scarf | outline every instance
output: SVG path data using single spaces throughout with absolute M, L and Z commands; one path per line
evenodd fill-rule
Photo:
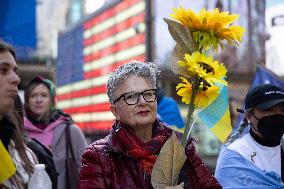
M 57 109 L 51 112 L 50 113 L 50 117 L 49 115 L 48 121 L 46 124 L 45 121 L 41 120 L 37 120 L 36 117 L 31 111 L 27 110 L 26 111 L 26 116 L 30 122 L 38 128 L 42 130 L 44 130 L 52 123 L 58 120 L 60 117 L 62 115 L 66 117 L 70 118 L 70 119 L 72 122 L 73 123 L 72 119 L 69 115 L 64 113 L 62 110 Z
M 160 122 L 156 121 L 153 126 L 152 136 L 153 138 L 149 141 L 145 143 L 138 138 L 138 137 L 134 135 L 128 130 L 126 126 L 124 126 L 120 123 L 117 123 L 113 126 L 120 141 L 122 142 L 127 154 L 138 161 L 138 162 L 142 167 L 144 171 L 149 176 L 151 175 L 152 169 L 162 147 L 168 138 L 165 131 Z

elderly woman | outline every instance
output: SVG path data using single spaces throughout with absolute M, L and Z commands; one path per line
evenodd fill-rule
M 52 152 L 56 169 L 58 174 L 58 189 L 62 189 L 69 188 L 70 181 L 66 181 L 66 175 L 70 174 L 67 169 L 65 161 L 68 153 L 71 157 L 70 148 L 67 149 L 66 141 L 66 137 L 70 135 L 73 153 L 78 172 L 79 172 L 81 165 L 81 157 L 87 145 L 84 135 L 80 129 L 73 121 L 70 116 L 55 108 L 55 91 L 53 83 L 50 80 L 37 76 L 30 81 L 25 90 L 25 111 L 24 126 L 27 133 L 28 137 L 37 139 L 40 142 Z M 65 129 L 69 129 L 69 132 Z
M 82 162 L 82 168 L 80 172 L 79 185 L 79 189 L 102 189 L 106 188 L 121 189 L 150 189 L 154 187 L 151 184 L 151 171 L 162 146 L 171 135 L 172 130 L 156 118 L 157 114 L 157 105 L 156 101 L 157 97 L 156 80 L 158 72 L 154 64 L 136 61 L 132 61 L 121 66 L 111 74 L 107 84 L 107 92 L 111 106 L 111 110 L 116 119 L 109 135 L 105 138 L 95 142 L 89 146 L 83 155 Z M 191 141 L 187 146 L 186 151 L 188 159 L 185 164 L 186 174 L 185 187 L 196 188 L 221 188 L 217 181 L 208 171 L 196 153 L 194 146 Z M 183 182 L 181 185 L 167 188 L 183 188 Z

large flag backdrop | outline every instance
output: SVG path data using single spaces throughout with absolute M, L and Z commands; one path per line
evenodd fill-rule
M 258 65 L 256 70 L 254 78 L 251 85 L 251 88 L 264 84 L 268 84 L 270 83 L 280 87 L 284 89 L 284 81 L 274 73 L 268 69 L 263 66 L 259 65 Z M 234 131 L 232 132 L 235 132 L 244 118 L 244 114 L 242 112 L 238 117 L 233 129 Z M 245 133 L 249 132 L 248 131 L 248 128 L 246 128 L 244 132 Z M 244 109 L 244 104 L 243 102 L 242 109 Z
M 130 60 L 135 59 L 144 60 L 145 56 L 145 9 L 146 5 L 144 0 L 120 0 L 101 10 L 82 23 L 72 29 L 60 35 L 59 40 L 57 71 L 56 77 L 58 86 L 56 91 L 57 95 L 57 107 L 62 109 L 71 115 L 74 120 L 84 131 L 94 130 L 107 130 L 111 127 L 114 117 L 110 111 L 110 106 L 106 92 L 106 83 L 110 72 L 119 66 Z

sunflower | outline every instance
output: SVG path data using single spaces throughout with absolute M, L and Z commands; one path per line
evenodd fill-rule
M 192 31 L 194 40 L 199 43 L 199 48 L 203 48 L 207 50 L 212 47 L 217 52 L 219 44 L 223 50 L 223 45 L 222 40 L 226 40 L 230 45 L 238 45 L 238 42 L 241 42 L 245 30 L 239 26 L 228 26 L 232 23 L 238 19 L 239 15 L 235 14 L 230 15 L 228 12 L 220 12 L 217 8 L 212 11 L 207 11 L 203 9 L 197 14 L 190 9 L 186 11 L 182 6 L 179 9 L 174 7 L 173 11 L 176 13 L 171 15 L 171 17 Z
M 193 55 L 185 54 L 184 60 L 181 60 L 176 63 L 184 70 L 187 70 L 188 75 L 183 75 L 188 78 L 193 76 L 197 76 L 201 78 L 206 81 L 209 85 L 213 85 L 216 83 L 220 83 L 224 85 L 227 85 L 227 83 L 224 79 L 226 76 L 227 71 L 223 64 L 219 64 L 218 61 L 214 60 L 211 56 L 207 56 L 197 51 L 192 54 Z
M 194 103 L 196 108 L 204 108 L 206 107 L 214 101 L 218 96 L 220 92 L 220 88 L 219 87 L 214 85 L 215 86 L 208 87 L 204 86 L 202 82 L 201 84 L 198 88 L 198 91 L 194 101 L 196 101 Z M 182 83 L 179 83 L 176 88 L 177 92 L 178 95 L 182 97 L 182 102 L 189 104 L 191 99 L 192 91 L 192 86 L 190 82 L 185 78 L 184 77 L 180 77 L 180 78 L 182 81 Z

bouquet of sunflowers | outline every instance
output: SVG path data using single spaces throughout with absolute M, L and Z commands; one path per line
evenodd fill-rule
M 227 12 L 219 12 L 218 8 L 210 12 L 203 9 L 197 15 L 192 9 L 187 10 L 182 7 L 173 9 L 174 13 L 171 15 L 172 19 L 163 18 L 167 24 L 169 31 L 176 43 L 174 50 L 174 57 L 176 61 L 172 63 L 171 68 L 176 74 L 180 76 L 181 82 L 176 87 L 178 95 L 182 97 L 182 102 L 189 105 L 184 132 L 182 138 L 181 145 L 177 140 L 176 136 L 172 136 L 165 144 L 162 149 L 153 169 L 152 176 L 152 182 L 153 186 L 170 185 L 174 185 L 177 179 L 180 170 L 186 158 L 184 154 L 184 148 L 187 142 L 193 119 L 193 114 L 196 108 L 200 109 L 204 109 L 214 102 L 220 94 L 222 87 L 227 86 L 226 76 L 227 70 L 224 65 L 213 58 L 214 53 L 224 49 L 224 41 L 231 45 L 237 45 L 241 42 L 245 30 L 239 26 L 231 26 L 232 23 L 237 20 L 238 15 L 232 15 Z M 161 177 L 165 178 L 161 182 Z

